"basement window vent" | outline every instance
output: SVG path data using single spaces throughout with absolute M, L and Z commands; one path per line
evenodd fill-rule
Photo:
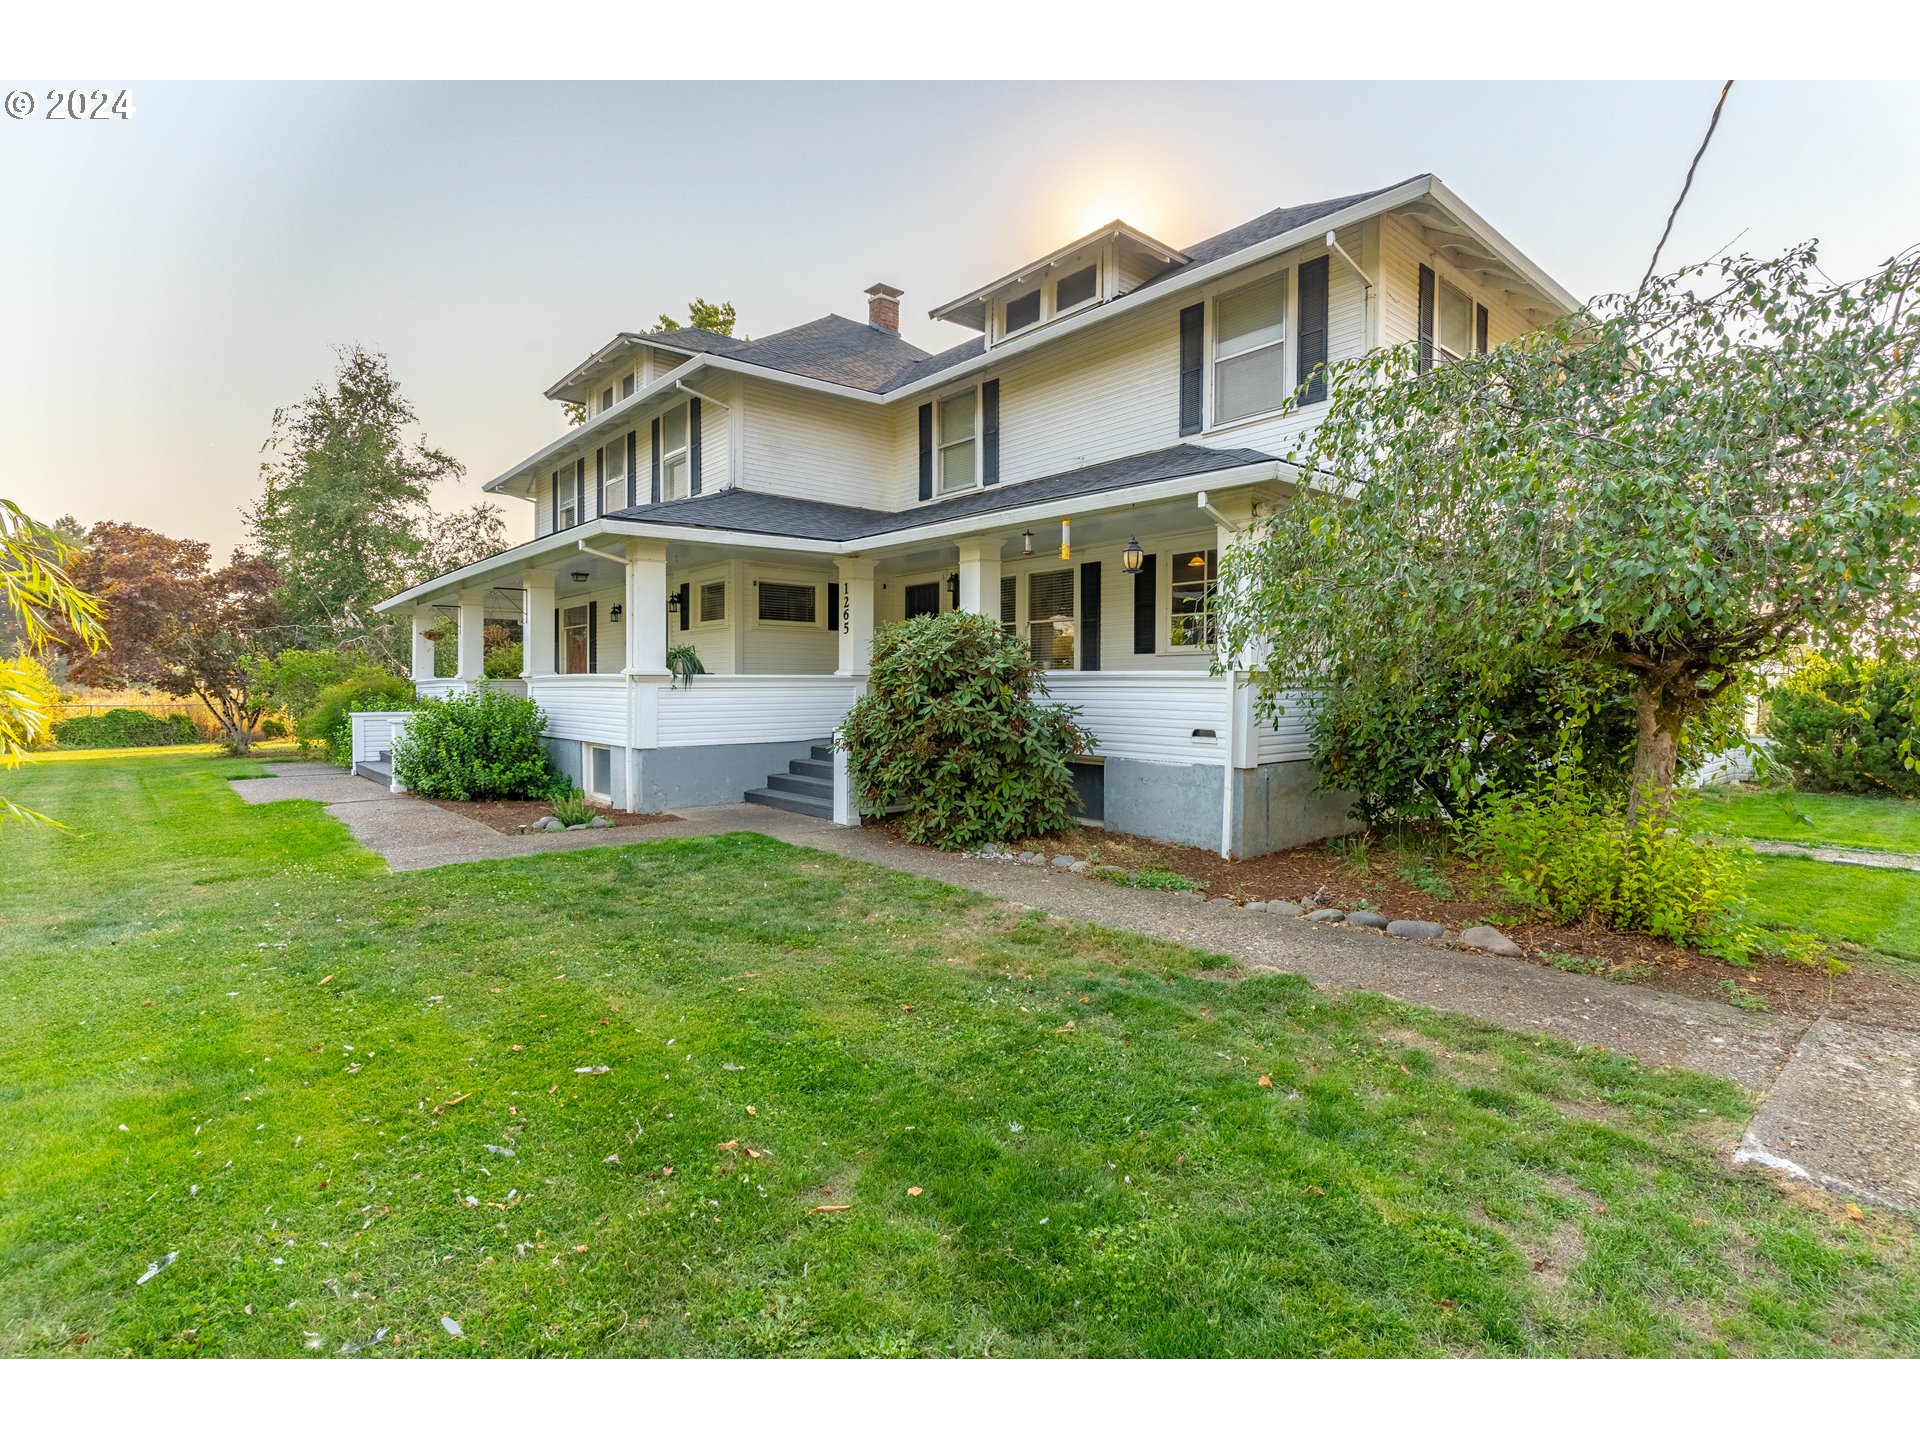
M 1217 738 L 1216 730 L 1209 728 L 1196 728 L 1191 733 L 1192 738 L 1198 740 L 1213 740 Z

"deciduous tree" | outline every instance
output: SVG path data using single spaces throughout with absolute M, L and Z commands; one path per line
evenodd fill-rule
M 106 642 L 99 621 L 99 603 L 74 582 L 66 568 L 76 556 L 70 540 L 55 527 L 34 522 L 15 503 L 0 498 L 0 602 L 0 614 L 7 617 L 17 633 L 12 655 L 0 655 L 0 769 L 18 768 L 30 748 L 45 742 L 51 731 L 51 705 L 58 699 L 37 656 L 61 634 L 68 636 L 75 647 L 91 655 Z M 44 823 L 46 818 L 0 796 L 0 824 L 10 819 Z
M 1685 726 L 1757 664 L 1801 644 L 1912 637 L 1920 536 L 1920 258 L 1908 252 L 1854 283 L 1828 281 L 1808 244 L 1773 259 L 1729 258 L 1649 281 L 1637 294 L 1606 297 L 1551 326 L 1452 365 L 1424 365 L 1418 346 L 1379 349 L 1331 368 L 1327 413 L 1288 456 L 1310 480 L 1227 555 L 1221 568 L 1228 650 L 1266 650 L 1265 700 L 1342 668 L 1370 668 L 1390 687 L 1437 661 L 1466 669 L 1496 696 L 1529 667 L 1571 660 L 1617 667 L 1631 678 L 1636 716 L 1635 792 L 1670 788 Z

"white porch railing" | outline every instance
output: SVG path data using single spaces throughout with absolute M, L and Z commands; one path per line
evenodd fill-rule
M 405 732 L 414 712 L 354 712 L 350 714 L 350 766 L 356 773 L 362 764 L 383 764 L 383 753 L 390 757 L 395 740 Z M 390 776 L 390 789 L 395 793 L 401 793 L 403 788 L 396 777 Z
M 607 674 L 581 674 L 538 676 L 526 682 L 528 695 L 542 708 L 548 720 L 546 733 L 554 738 L 583 740 L 602 744 L 619 745 L 629 744 L 628 691 L 633 682 L 622 672 Z
M 656 742 L 659 747 L 738 744 L 818 739 L 832 735 L 864 689 L 864 681 L 853 677 L 812 675 L 700 675 L 681 688 L 657 687 Z
M 451 695 L 463 693 L 473 688 L 472 682 L 450 678 L 434 678 L 414 681 L 416 693 L 423 698 L 444 698 Z M 490 689 L 517 695 L 527 694 L 527 681 L 518 677 L 489 678 L 486 683 Z

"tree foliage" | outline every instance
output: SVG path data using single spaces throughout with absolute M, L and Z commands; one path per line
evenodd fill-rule
M 886 627 L 875 637 L 868 688 L 848 715 L 842 734 L 863 810 L 874 815 L 904 804 L 903 828 L 908 840 L 953 849 L 1055 833 L 1068 827 L 1079 804 L 1067 761 L 1096 744 L 1067 707 L 1040 703 L 1046 689 L 1025 645 L 988 616 L 956 611 Z
M 94 525 L 76 565 L 76 579 L 100 598 L 99 625 L 112 640 L 111 648 L 88 647 L 83 636 L 66 627 L 58 637 L 69 658 L 69 677 L 90 686 L 147 685 L 175 695 L 200 697 L 219 724 L 228 748 L 244 754 L 261 717 L 273 704 L 271 659 L 284 645 L 287 632 L 275 596 L 278 574 L 263 558 L 236 550 L 225 567 L 211 568 L 209 547 L 117 521 Z
M 303 401 L 275 412 L 268 459 L 261 467 L 266 491 L 246 517 L 259 553 L 280 576 L 275 599 L 298 642 L 305 646 L 352 645 L 382 665 L 398 665 L 403 644 L 398 620 L 373 614 L 376 602 L 423 580 L 494 553 L 506 543 L 504 525 L 497 507 L 484 503 L 444 516 L 431 508 L 432 489 L 465 473 L 458 460 L 418 436 L 418 417 L 393 378 L 385 355 L 356 346 L 342 347 L 332 384 L 317 384 Z
M 1812 655 L 1767 694 L 1764 727 L 1773 744 L 1773 758 L 1788 769 L 1798 786 L 1807 790 L 1920 798 L 1920 775 L 1908 763 L 1920 748 L 1920 717 L 1915 708 L 1920 695 L 1920 665 L 1897 658 L 1864 658 L 1845 654 L 1831 657 Z
M 737 318 L 735 306 L 730 302 L 712 302 L 696 297 L 688 305 L 689 327 L 728 337 L 733 335 Z M 658 330 L 671 331 L 683 328 L 679 322 L 664 312 L 658 316 Z
M 1762 661 L 1800 644 L 1911 636 L 1915 621 L 1913 578 L 1920 554 L 1920 259 L 1904 254 L 1860 282 L 1832 284 L 1819 273 L 1810 244 L 1773 259 L 1729 258 L 1650 281 L 1638 294 L 1606 297 L 1553 325 L 1479 355 L 1421 373 L 1416 346 L 1377 349 L 1332 367 L 1326 413 L 1288 457 L 1312 478 L 1223 559 L 1229 651 L 1266 651 L 1265 702 L 1345 668 L 1372 667 L 1390 685 L 1411 685 L 1425 666 L 1441 661 L 1476 680 L 1465 702 L 1479 723 L 1491 719 L 1493 698 L 1531 669 L 1575 660 L 1624 671 L 1635 699 L 1635 790 L 1672 786 L 1684 727 Z
M 22 764 L 29 749 L 47 742 L 53 706 L 59 698 L 37 656 L 62 636 L 80 653 L 93 655 L 106 643 L 98 601 L 70 576 L 68 568 L 77 556 L 69 538 L 54 527 L 35 522 L 10 500 L 0 499 L 0 612 L 9 618 L 14 634 L 13 654 L 0 656 L 0 769 L 13 769 Z M 47 819 L 0 796 L 0 825 L 9 819 L 45 823 Z

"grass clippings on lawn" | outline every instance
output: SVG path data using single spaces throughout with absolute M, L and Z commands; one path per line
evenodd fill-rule
M 1016 910 L 941 884 L 748 835 L 654 842 L 391 875 L 313 802 L 244 806 L 223 782 L 246 763 L 168 759 L 35 766 L 8 779 L 13 797 L 73 822 L 73 831 L 0 833 L 0 1127 L 0 1352 L 93 1355 L 995 1355 L 1912 1354 L 1920 1344 L 1913 1222 L 1783 1188 L 1724 1159 L 1752 1104 L 1731 1085 L 1356 994 L 1323 995 L 1293 977 L 1219 970 L 1220 958 Z

